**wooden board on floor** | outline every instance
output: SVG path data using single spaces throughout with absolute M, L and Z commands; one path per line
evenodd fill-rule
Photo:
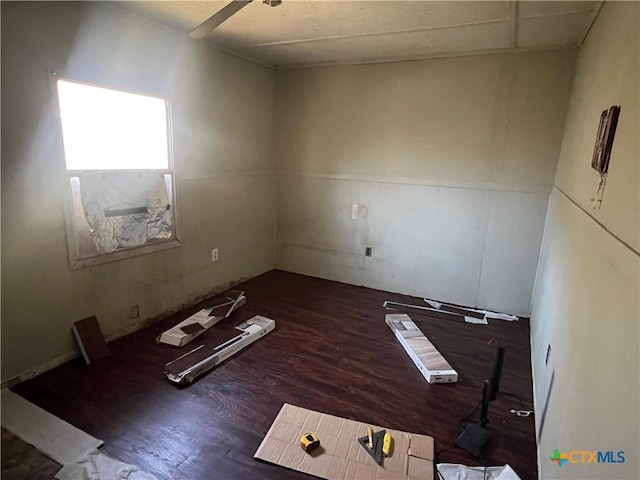
M 288 404 L 284 404 L 255 454 L 254 458 L 330 480 L 342 480 L 356 478 L 369 478 L 375 480 L 433 479 L 434 442 L 433 437 L 394 430 L 386 429 L 393 438 L 391 454 L 378 465 L 359 443 L 357 439 L 366 435 L 368 424 L 313 411 Z M 320 447 L 308 454 L 300 446 L 300 436 L 310 432 L 316 433 L 320 440 Z M 381 430 L 385 427 L 373 426 L 374 431 Z
M 87 365 L 110 355 L 110 352 L 97 320 L 96 316 L 92 316 L 73 323 L 72 330 L 77 341 L 79 347 Z

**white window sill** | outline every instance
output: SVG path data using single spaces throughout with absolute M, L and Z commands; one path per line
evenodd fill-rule
M 121 260 L 160 251 L 181 247 L 181 243 L 176 238 L 138 247 L 134 247 L 120 250 L 111 253 L 98 255 L 80 259 L 70 259 L 70 270 L 76 270 L 94 266 Z

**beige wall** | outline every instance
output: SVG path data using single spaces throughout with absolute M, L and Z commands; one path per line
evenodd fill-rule
M 133 15 L 116 6 L 69 2 L 2 2 L 2 380 L 59 362 L 77 352 L 70 330 L 72 322 L 95 314 L 108 337 L 136 327 L 139 322 L 181 308 L 232 282 L 273 269 L 275 248 L 275 181 L 273 172 L 271 123 L 275 101 L 274 72 L 214 50 L 205 42 L 192 41 L 188 36 Z M 179 234 L 183 247 L 77 271 L 69 271 L 62 211 L 64 187 L 59 156 L 60 141 L 50 102 L 47 66 L 59 69 L 67 76 L 110 86 L 169 98 L 172 103 Z M 129 307 L 139 305 L 140 319 L 128 320 Z M 220 261 L 212 265 L 210 251 L 219 247 Z
M 366 286 L 525 315 L 530 313 L 531 295 L 550 190 L 553 182 L 574 68 L 575 51 L 494 55 L 384 64 L 290 70 L 277 72 L 277 128 L 275 158 L 278 171 L 277 190 L 277 264 L 278 268 Z M 359 218 L 352 220 L 352 204 L 359 204 Z M 373 247 L 373 257 L 364 257 L 365 246 Z
M 539 443 L 540 477 L 547 479 L 639 479 L 639 403 L 640 266 L 638 221 L 640 217 L 639 29 L 639 4 L 634 2 L 606 2 L 593 28 L 580 52 L 554 188 L 546 225 L 534 296 L 532 323 L 532 357 Z M 590 165 L 600 113 L 614 104 L 621 105 L 621 113 L 611 159 L 607 183 L 601 210 L 592 210 L 590 199 L 595 192 L 598 175 Z M 575 450 L 625 451 L 625 462 L 618 464 L 566 464 L 561 468 L 549 460 L 555 448 L 566 453 Z M 545 361 L 548 344 L 552 347 L 548 365 Z

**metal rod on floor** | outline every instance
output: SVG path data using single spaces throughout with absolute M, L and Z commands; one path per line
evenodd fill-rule
M 167 363 L 165 364 L 165 368 L 166 367 L 179 360 L 187 356 L 204 347 L 204 344 L 203 344 L 198 347 L 197 347 L 186 353 Z

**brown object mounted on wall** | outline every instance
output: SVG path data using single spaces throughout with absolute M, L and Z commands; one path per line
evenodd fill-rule
M 606 110 L 604 110 L 601 115 L 592 160 L 592 167 L 602 175 L 606 175 L 608 169 L 611 152 L 620 110 L 620 106 L 615 105 Z
M 604 189 L 606 182 L 611 152 L 620 111 L 620 106 L 613 106 L 601 113 L 601 114 L 592 161 L 592 167 L 599 172 L 599 179 L 595 196 L 591 198 L 592 204 L 592 209 L 597 209 L 601 207 Z
M 110 355 L 110 352 L 95 316 L 91 316 L 82 320 L 75 322 L 72 327 L 73 332 L 86 363 L 89 364 Z

